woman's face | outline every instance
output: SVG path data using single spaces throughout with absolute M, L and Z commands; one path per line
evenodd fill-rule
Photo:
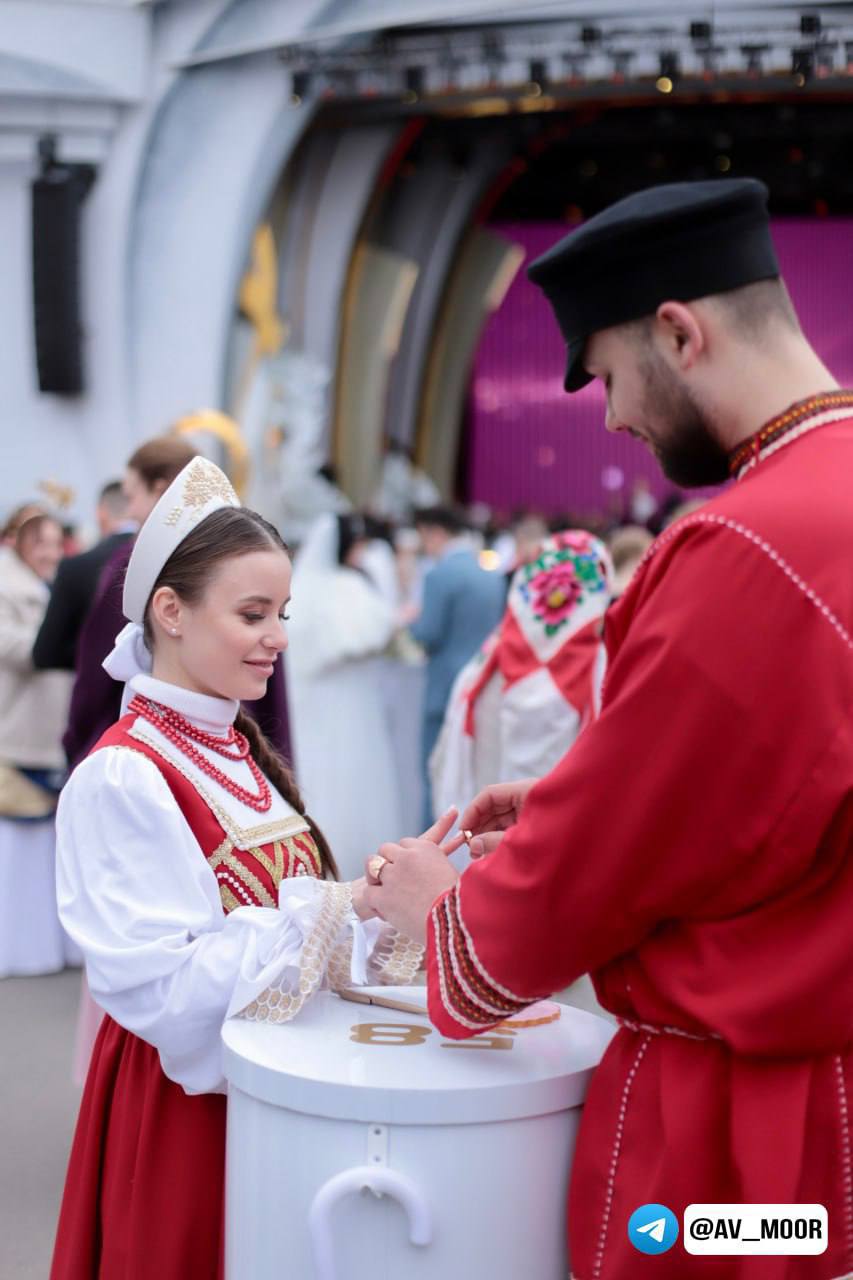
M 31 530 L 23 529 L 18 541 L 18 554 L 25 564 L 45 582 L 51 582 L 63 557 L 63 536 L 61 526 L 50 518 L 38 521 Z
M 360 569 L 363 565 L 365 552 L 368 544 L 366 539 L 359 539 L 351 544 L 346 553 L 343 562 L 345 566 L 355 569 Z
M 142 474 L 131 467 L 127 467 L 122 480 L 122 490 L 126 504 L 125 518 L 130 521 L 134 521 L 141 527 L 153 509 L 167 485 L 161 481 L 150 488 Z
M 291 562 L 283 550 L 270 548 L 233 557 L 216 566 L 202 598 L 192 607 L 181 601 L 169 587 L 156 591 L 151 605 L 155 630 L 154 676 L 195 691 L 228 699 L 251 700 L 262 697 L 278 656 L 287 646 L 285 609 L 290 599 Z

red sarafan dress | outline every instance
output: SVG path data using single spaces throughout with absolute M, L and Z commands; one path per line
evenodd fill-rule
M 853 502 L 853 395 L 842 392 L 795 406 L 741 454 L 740 482 L 660 536 L 608 621 L 609 667 L 600 715 L 559 765 L 530 791 L 519 820 L 493 855 L 473 865 L 431 913 L 428 965 L 430 1016 L 444 1035 L 467 1037 L 591 970 L 599 1000 L 622 1024 L 594 1077 L 584 1110 L 570 1184 L 569 1233 L 572 1274 L 585 1280 L 833 1280 L 853 1274 Z M 626 1232 L 632 1211 L 649 1202 L 665 1204 L 680 1217 L 690 1202 L 821 1203 L 829 1210 L 829 1246 L 820 1257 L 691 1257 L 679 1242 L 668 1252 L 648 1259 L 635 1251 Z
M 353 914 L 349 886 L 322 880 L 319 854 L 305 822 L 275 791 L 265 812 L 252 805 L 263 784 L 245 759 L 230 759 L 193 740 L 193 756 L 180 749 L 162 711 L 175 711 L 203 734 L 226 735 L 238 704 L 178 689 L 147 675 L 130 682 L 150 715 L 130 714 L 118 721 L 74 774 L 62 796 L 58 826 L 58 887 L 61 916 L 84 952 L 92 995 L 107 1011 L 95 1047 L 74 1137 L 50 1280 L 221 1280 L 223 1252 L 225 1102 L 220 1043 L 223 1020 L 233 1014 L 280 1022 L 291 1018 L 322 981 L 405 981 L 418 965 L 418 950 L 394 933 L 361 925 Z M 365 927 L 368 964 L 361 974 L 352 962 L 353 933 Z

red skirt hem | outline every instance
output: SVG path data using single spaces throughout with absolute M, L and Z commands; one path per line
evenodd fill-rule
M 223 1280 L 224 1175 L 226 1099 L 221 1095 L 190 1096 L 164 1075 L 156 1049 L 105 1016 L 94 1047 L 74 1137 L 60 1214 L 50 1280 Z

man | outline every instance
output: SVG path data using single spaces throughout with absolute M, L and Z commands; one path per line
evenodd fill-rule
M 33 647 L 33 664 L 38 669 L 74 670 L 77 644 L 82 625 L 95 597 L 100 576 L 104 566 L 118 548 L 130 539 L 137 526 L 127 515 L 125 498 L 120 481 L 112 481 L 104 486 L 99 495 L 95 514 L 101 539 L 87 551 L 61 560 L 52 588 L 48 608 Z
M 454 679 L 500 620 L 505 605 L 506 583 L 502 575 L 482 570 L 467 538 L 463 537 L 464 525 L 454 511 L 442 507 L 421 508 L 415 515 L 415 523 L 425 554 L 436 563 L 425 577 L 422 611 L 410 628 L 412 636 L 427 652 L 428 662 L 422 728 L 422 767 L 424 794 L 424 826 L 431 826 L 433 818 L 428 762 L 439 735 Z
M 381 884 L 369 891 L 374 910 L 411 936 L 427 940 L 430 1016 L 446 1036 L 467 1037 L 591 970 L 599 1000 L 622 1024 L 591 1082 L 573 1168 L 568 1214 L 572 1274 L 580 1280 L 628 1280 L 653 1269 L 657 1280 L 835 1280 L 853 1273 L 853 718 L 853 591 L 849 564 L 853 536 L 853 393 L 842 392 L 803 336 L 778 273 L 760 183 L 734 180 L 660 187 L 628 198 L 594 218 L 533 265 L 530 276 L 546 291 L 568 345 L 567 390 L 599 377 L 607 388 L 607 427 L 639 436 L 677 483 L 703 485 L 734 475 L 738 483 L 661 534 L 608 619 L 609 669 L 600 717 L 542 782 L 489 787 L 459 819 L 480 858 L 461 879 L 428 841 L 382 846 Z M 625 1229 L 635 1208 L 658 1202 L 679 1216 L 689 1202 L 820 1203 L 828 1208 L 829 1245 L 821 1257 L 692 1258 L 679 1243 L 646 1265 Z

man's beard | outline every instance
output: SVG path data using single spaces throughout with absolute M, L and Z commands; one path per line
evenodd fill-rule
M 689 488 L 720 484 L 730 477 L 728 454 L 712 434 L 707 416 L 688 389 L 680 383 L 659 356 L 650 354 L 643 364 L 642 373 L 646 383 L 646 394 L 643 407 L 645 419 L 668 423 L 668 434 L 659 436 L 650 443 L 665 475 L 677 485 Z

